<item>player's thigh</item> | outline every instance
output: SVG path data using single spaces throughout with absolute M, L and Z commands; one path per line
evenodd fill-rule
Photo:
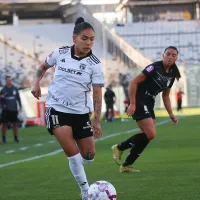
M 56 138 L 64 151 L 68 157 L 73 156 L 79 153 L 79 152 L 73 137 L 72 128 L 69 126 L 60 126 L 62 127 L 58 127 L 53 129 L 53 133 Z
M 154 119 L 150 118 L 147 118 L 137 121 L 137 124 L 140 129 L 144 131 L 144 132 L 147 136 L 149 140 L 151 140 L 156 136 L 156 132 Z
M 85 160 L 90 160 L 94 158 L 95 154 L 95 146 L 94 137 L 92 136 L 90 137 L 89 137 L 81 139 L 76 139 L 76 142 L 78 146 L 80 152 L 83 158 L 87 159 Z
M 18 112 L 17 111 L 15 112 L 16 111 L 11 111 L 10 114 L 10 122 L 14 124 L 14 123 L 17 124 L 18 120 Z
M 73 115 L 73 124 L 72 128 L 73 132 L 73 135 L 79 148 L 81 155 L 85 158 L 89 157 L 94 156 L 95 152 L 95 146 L 93 134 L 93 130 L 91 125 L 91 121 L 88 112 L 88 114 L 77 115 Z
M 9 112 L 4 110 L 2 113 L 1 118 L 2 123 L 4 123 L 4 124 L 9 122 L 10 121 L 9 116 Z

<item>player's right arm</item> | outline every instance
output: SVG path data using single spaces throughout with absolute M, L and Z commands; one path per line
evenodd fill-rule
M 127 110 L 128 117 L 129 115 L 130 117 L 134 114 L 136 106 L 136 91 L 139 83 L 144 82 L 142 81 L 146 80 L 146 75 L 143 74 L 145 73 L 141 73 L 135 77 L 130 81 L 129 90 L 130 104 Z
M 33 85 L 31 92 L 35 98 L 39 99 L 41 96 L 40 82 L 44 75 L 47 70 L 52 67 L 56 64 L 57 58 L 59 55 L 59 51 L 60 50 L 56 49 L 48 56 L 47 57 L 45 62 L 41 64 L 37 70 L 35 79 Z
M 154 73 L 155 68 L 152 64 L 148 66 L 140 73 L 140 74 L 133 78 L 130 82 L 129 90 L 130 104 L 127 110 L 127 112 L 128 116 L 132 116 L 134 114 L 136 107 L 136 91 L 139 83 L 143 82 L 144 81 L 150 76 Z

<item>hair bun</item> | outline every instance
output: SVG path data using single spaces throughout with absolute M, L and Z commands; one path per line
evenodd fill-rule
M 75 23 L 75 25 L 79 24 L 85 21 L 84 18 L 80 17 L 78 18 L 77 19 Z

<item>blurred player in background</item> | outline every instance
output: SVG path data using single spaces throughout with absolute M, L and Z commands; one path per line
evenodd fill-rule
M 129 92 L 130 100 L 130 104 L 127 111 L 128 116 L 132 116 L 134 120 L 136 120 L 137 124 L 141 131 L 141 132 L 118 144 L 112 146 L 113 154 L 114 159 L 119 166 L 120 164 L 120 172 L 138 172 L 132 166 L 137 159 L 141 154 L 150 141 L 154 139 L 156 135 L 154 107 L 155 101 L 156 96 L 162 91 L 162 96 L 165 107 L 173 123 L 177 125 L 178 121 L 172 111 L 170 99 L 169 97 L 170 91 L 175 79 L 179 79 L 181 77 L 178 68 L 175 63 L 178 57 L 178 52 L 177 48 L 173 46 L 168 46 L 164 51 L 163 56 L 163 60 L 151 64 L 144 69 L 141 73 L 131 80 L 130 85 Z M 123 164 L 121 164 L 121 156 L 124 150 L 131 149 L 129 154 Z
M 48 68 L 55 66 L 55 72 L 54 77 L 49 87 L 46 103 L 47 110 L 46 113 L 46 118 L 48 131 L 55 136 L 69 159 L 69 166 L 71 171 L 81 190 L 82 200 L 87 200 L 89 186 L 83 165 L 94 161 L 95 153 L 95 149 L 94 138 L 95 137 L 98 138 L 102 137 L 102 132 L 100 124 L 100 120 L 102 103 L 102 87 L 104 86 L 104 82 L 102 72 L 102 66 L 98 58 L 93 54 L 91 49 L 94 43 L 95 33 L 93 27 L 82 18 L 80 17 L 76 21 L 73 33 L 73 37 L 74 45 L 70 47 L 67 46 L 55 49 L 46 59 L 46 62 L 40 66 L 37 72 L 37 76 L 32 89 L 33 96 L 37 98 L 41 97 L 40 85 L 40 81 Z M 89 116 L 92 110 L 92 103 L 90 97 L 90 92 L 93 86 L 94 121 L 91 126 L 90 116 Z M 93 130 L 94 128 L 94 137 L 93 136 Z
M 11 123 L 13 126 L 13 130 L 14 140 L 17 144 L 19 142 L 18 135 L 18 108 L 19 106 L 19 111 L 21 111 L 22 105 L 21 106 L 21 101 L 18 90 L 12 83 L 12 77 L 10 76 L 6 76 L 6 84 L 2 89 L 0 92 L 0 99 L 2 110 L 1 118 L 2 126 L 2 141 L 5 145 L 6 141 L 6 130 L 7 132 L 8 123 Z
M 184 94 L 181 89 L 180 87 L 176 93 L 176 97 L 177 107 L 177 112 L 182 112 L 182 95 Z

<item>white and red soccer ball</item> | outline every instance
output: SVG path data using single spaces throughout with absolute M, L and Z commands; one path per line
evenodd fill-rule
M 89 189 L 88 192 L 88 200 L 115 200 L 117 199 L 117 195 L 116 190 L 112 184 L 106 181 L 96 181 L 95 183 L 91 184 Z

